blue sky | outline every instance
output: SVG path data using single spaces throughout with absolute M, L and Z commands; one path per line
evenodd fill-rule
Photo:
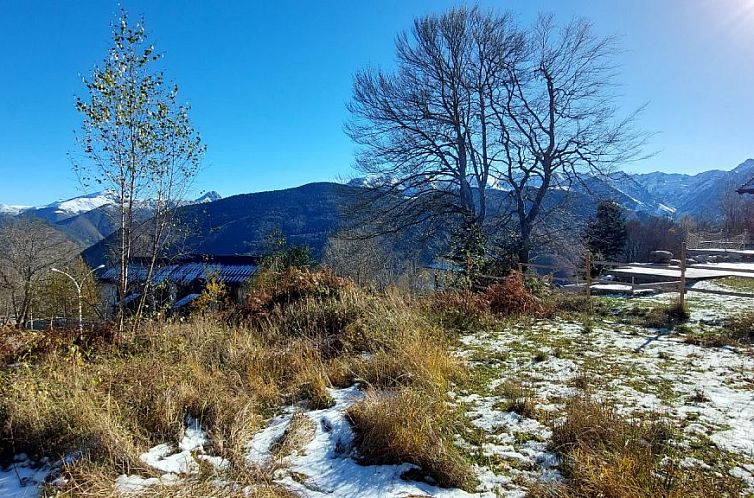
M 244 1 L 202 2 L 124 0 L 119 3 L 133 14 L 144 14 L 157 49 L 165 54 L 166 72 L 193 106 L 192 119 L 209 146 L 197 190 L 217 190 L 224 195 L 274 189 L 352 176 L 353 146 L 343 132 L 353 72 L 366 65 L 392 65 L 395 34 L 409 27 L 414 17 L 460 4 L 445 0 L 323 1 Z M 538 12 L 552 12 L 563 22 L 576 15 L 591 19 L 599 33 L 618 35 L 621 45 L 620 104 L 628 111 L 646 102 L 650 104 L 639 123 L 643 129 L 656 133 L 648 148 L 658 153 L 648 160 L 626 167 L 630 171 L 662 171 L 692 173 L 711 168 L 730 169 L 754 153 L 754 0 L 533 0 L 525 1 L 481 1 L 481 5 L 516 12 L 523 23 L 530 22 Z M 110 38 L 109 25 L 119 11 L 117 2 L 0 0 L 0 203 L 40 204 L 82 193 L 66 154 L 77 151 L 73 138 L 80 119 L 73 107 L 74 95 L 84 93 L 80 78 L 104 57 Z

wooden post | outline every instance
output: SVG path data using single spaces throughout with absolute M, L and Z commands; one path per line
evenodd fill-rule
M 679 291 L 679 303 L 682 309 L 685 305 L 686 279 L 686 264 L 687 252 L 686 241 L 682 242 L 681 255 Z
M 592 282 L 591 271 L 592 256 L 590 251 L 587 251 L 585 262 L 586 269 L 585 267 L 586 291 L 586 295 L 589 299 L 591 296 L 591 286 Z

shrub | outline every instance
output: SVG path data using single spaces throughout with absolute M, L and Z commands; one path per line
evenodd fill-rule
M 736 341 L 750 343 L 754 343 L 754 312 L 747 311 L 733 316 L 726 320 L 724 328 L 730 338 Z
M 455 422 L 456 418 L 443 398 L 435 398 L 419 391 L 410 389 L 402 389 L 398 391 L 381 394 L 370 392 L 365 399 L 349 409 L 347 415 L 355 433 L 354 444 L 365 464 L 398 464 L 407 462 L 418 466 L 423 474 L 441 486 L 471 489 L 474 484 L 474 478 L 468 463 L 451 441 L 456 431 Z
M 591 298 L 582 293 L 554 292 L 552 298 L 552 304 L 557 312 L 570 313 L 591 313 L 594 308 L 594 302 Z
M 528 418 L 536 418 L 537 412 L 536 406 L 534 400 L 534 392 L 519 382 L 509 379 L 500 385 L 497 389 L 497 393 L 507 400 L 498 407 L 501 411 L 511 411 Z
M 527 315 L 542 316 L 546 315 L 551 311 L 530 293 L 525 284 L 523 276 L 518 272 L 511 272 L 507 277 L 489 287 L 485 292 L 485 296 L 490 306 L 492 312 L 503 315 Z
M 287 305 L 308 298 L 320 299 L 339 296 L 343 292 L 355 287 L 350 280 L 339 277 L 329 269 L 325 268 L 314 270 L 291 267 L 281 272 L 263 271 L 257 276 L 249 296 L 252 301 L 269 311 L 276 305 Z
M 268 270 L 262 271 L 257 275 L 253 285 L 246 296 L 243 305 L 230 308 L 225 312 L 226 320 L 230 323 L 250 323 L 257 326 L 271 321 L 278 324 L 287 319 L 294 328 L 293 333 L 308 333 L 313 328 L 340 329 L 348 317 L 337 314 L 346 311 L 341 305 L 349 303 L 358 292 L 356 288 L 350 280 L 338 277 L 328 269 L 311 270 L 292 267 L 280 272 Z

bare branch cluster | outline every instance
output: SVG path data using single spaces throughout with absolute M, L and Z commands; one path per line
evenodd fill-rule
M 365 69 L 355 75 L 347 132 L 358 146 L 357 167 L 368 176 L 372 217 L 369 221 L 376 233 L 387 233 L 439 217 L 485 226 L 490 220 L 490 213 L 497 213 L 497 222 L 514 219 L 518 232 L 518 259 L 527 261 L 534 228 L 542 216 L 546 198 L 553 188 L 563 189 L 581 173 L 604 174 L 615 165 L 635 158 L 643 139 L 632 127 L 637 113 L 618 119 L 615 98 L 614 39 L 596 36 L 589 22 L 577 19 L 560 28 L 550 16 L 541 16 L 533 26 L 522 29 L 509 14 L 482 11 L 478 8 L 456 8 L 438 16 L 429 16 L 416 20 L 411 31 L 399 34 L 396 43 L 396 70 Z M 493 199 L 489 191 L 494 188 L 508 193 Z

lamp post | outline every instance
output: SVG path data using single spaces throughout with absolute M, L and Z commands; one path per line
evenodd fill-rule
M 82 278 L 81 283 L 74 278 L 73 276 L 66 272 L 53 267 L 51 271 L 64 275 L 70 279 L 74 284 L 77 291 L 78 303 L 78 324 L 80 340 L 83 340 L 83 321 L 82 298 L 82 285 L 84 280 L 96 271 L 105 267 L 104 263 L 91 270 L 86 276 Z

